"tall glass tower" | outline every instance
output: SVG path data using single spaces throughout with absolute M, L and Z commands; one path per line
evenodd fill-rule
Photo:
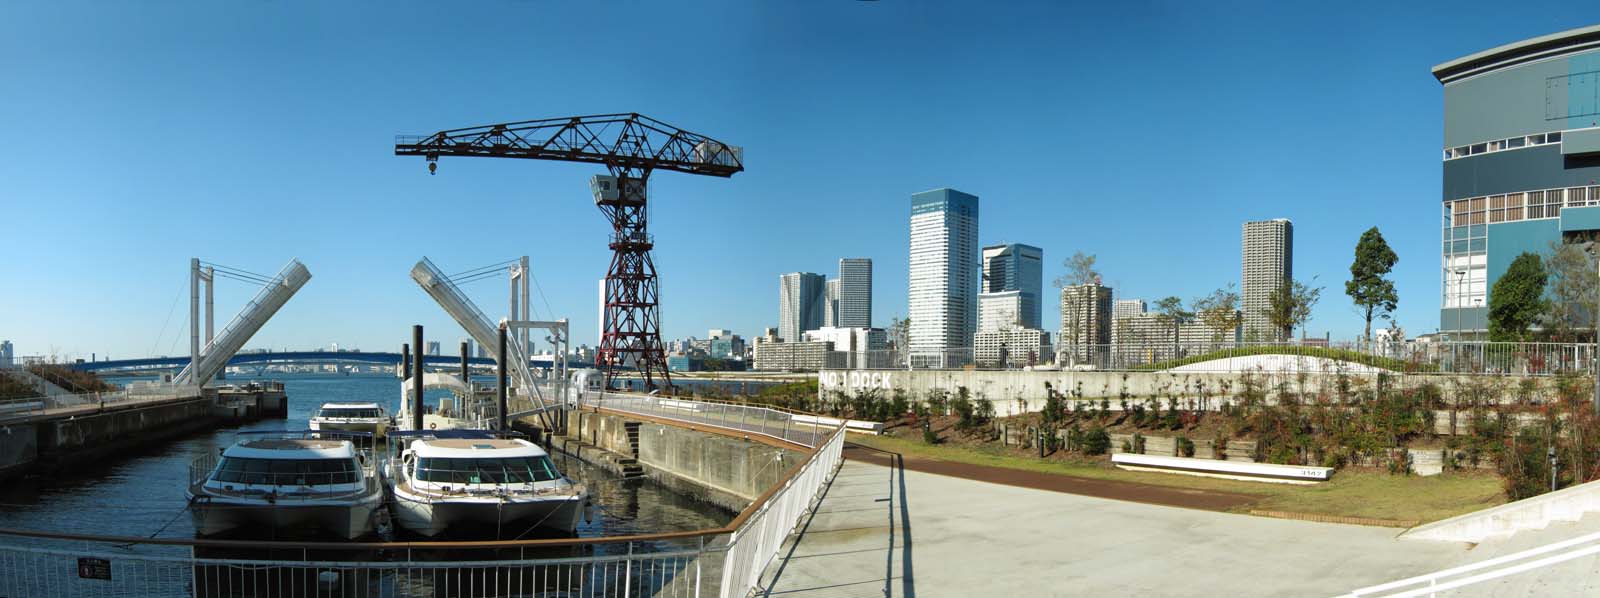
M 872 319 L 872 261 L 868 258 L 844 258 L 839 261 L 839 285 L 836 326 L 846 328 L 870 328 Z
M 1041 329 L 1042 310 L 1040 300 L 1042 289 L 1042 249 L 1029 245 L 1013 243 L 989 246 L 982 249 L 982 292 L 986 294 L 1019 291 L 1016 319 L 1023 328 Z
M 971 347 L 977 327 L 977 294 L 980 280 L 978 236 L 979 204 L 977 196 L 946 188 L 942 188 L 911 195 L 909 270 L 909 346 L 913 360 L 934 360 L 927 365 L 953 365 L 944 350 Z
M 822 327 L 825 313 L 826 294 L 824 276 L 814 273 L 797 272 L 780 275 L 780 302 L 779 337 L 786 342 L 800 342 L 804 332 Z

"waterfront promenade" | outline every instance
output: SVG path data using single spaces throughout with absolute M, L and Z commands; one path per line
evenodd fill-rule
M 784 547 L 763 576 L 761 596 L 827 596 L 1091 595 L 1234 596 L 1337 595 L 1356 588 L 1441 569 L 1467 556 L 1466 545 L 1396 540 L 1397 529 L 1293 521 L 1116 500 L 981 482 L 868 463 L 863 449 L 853 448 L 816 512 Z

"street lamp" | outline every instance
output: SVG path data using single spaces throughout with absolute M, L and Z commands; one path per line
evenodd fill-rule
M 1551 491 L 1554 492 L 1557 488 L 1557 455 L 1556 450 L 1553 444 L 1554 440 L 1552 435 L 1551 444 L 1548 448 L 1548 456 L 1551 473 Z

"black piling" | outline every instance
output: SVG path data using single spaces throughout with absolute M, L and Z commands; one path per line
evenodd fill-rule
M 415 366 L 411 371 L 413 383 L 412 430 L 423 430 L 424 390 L 422 352 L 420 348 L 424 347 L 423 325 L 413 325 L 413 345 L 419 348 Z
M 499 358 L 497 362 L 497 372 L 498 382 L 497 387 L 499 409 L 499 430 L 504 431 L 509 430 L 508 421 L 508 331 L 506 326 L 502 325 L 499 329 Z
M 460 358 L 461 380 L 471 388 L 470 372 L 469 365 L 469 347 L 468 342 L 464 341 L 460 343 Z

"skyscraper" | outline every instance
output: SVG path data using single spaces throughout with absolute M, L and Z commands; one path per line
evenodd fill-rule
M 868 258 L 843 258 L 839 264 L 839 287 L 837 312 L 838 320 L 835 325 L 844 328 L 870 328 L 872 320 L 872 261 Z
M 1286 331 L 1274 329 L 1268 316 L 1271 293 L 1292 281 L 1293 225 L 1289 219 L 1279 219 L 1247 222 L 1243 224 L 1242 247 L 1241 310 L 1243 314 L 1243 332 L 1245 340 L 1280 341 L 1286 339 Z
M 978 197 L 948 188 L 943 188 L 914 194 L 911 199 L 909 269 L 909 346 L 913 360 L 939 361 L 938 365 L 948 365 L 949 360 L 938 358 L 944 350 L 970 347 L 977 327 L 976 297 L 980 280 L 978 238 L 979 210 Z
M 1042 291 L 1042 249 L 1033 246 L 1013 243 L 989 246 L 982 249 L 982 293 L 993 293 L 1011 291 L 1020 291 L 1020 305 L 1016 316 L 1022 328 L 1041 328 L 1042 310 L 1040 299 Z
M 838 315 L 840 295 L 840 279 L 831 279 L 826 281 L 824 309 L 823 326 L 828 327 L 838 326 Z
M 9 368 L 14 366 L 14 349 L 12 343 L 8 340 L 4 341 L 0 341 L 0 368 Z
M 780 302 L 779 335 L 785 342 L 800 342 L 804 331 L 822 328 L 824 315 L 824 304 L 826 297 L 824 277 L 816 273 L 795 272 L 780 275 Z

